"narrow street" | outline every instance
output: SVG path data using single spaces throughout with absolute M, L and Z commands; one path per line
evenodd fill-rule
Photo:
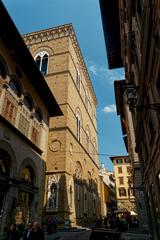
M 72 231 L 59 232 L 53 235 L 46 235 L 45 240 L 89 240 L 90 234 L 91 234 L 91 230 L 87 230 L 89 229 L 85 230 L 79 231 L 74 231 L 70 232 Z
M 45 240 L 90 240 L 91 230 L 87 229 L 83 229 L 85 230 L 70 231 L 66 231 L 58 232 L 57 233 L 52 235 L 47 235 L 46 233 Z M 121 236 L 121 240 L 149 240 L 151 239 L 150 235 L 144 233 L 140 233 L 136 232 L 138 233 L 122 233 Z M 98 239 L 96 240 L 100 240 L 102 239 Z M 116 238 L 115 240 L 117 240 Z
M 71 0 L 33 0 L 0 0 L 0 240 L 143 240 L 160 240 L 160 0 L 83 0 L 79 1 Z

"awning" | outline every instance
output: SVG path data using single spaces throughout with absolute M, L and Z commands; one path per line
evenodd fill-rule
M 128 213 L 130 212 L 126 209 L 117 209 L 119 210 L 116 210 L 113 212 L 118 214 L 119 213 Z
M 138 214 L 134 211 L 130 211 L 131 216 L 137 216 Z

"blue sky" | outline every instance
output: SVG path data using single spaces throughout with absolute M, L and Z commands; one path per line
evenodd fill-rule
M 72 23 L 78 39 L 82 53 L 86 63 L 96 94 L 98 100 L 97 117 L 99 148 L 99 154 L 107 154 L 104 156 L 100 155 L 99 158 L 100 163 L 104 163 L 109 170 L 113 169 L 111 161 L 107 155 L 125 155 L 126 153 L 124 143 L 122 137 L 119 118 L 116 114 L 113 81 L 119 79 L 123 79 L 124 77 L 123 69 L 109 70 L 108 66 L 103 34 L 99 4 L 99 0 L 31 0 L 2 0 L 17 27 L 20 33 L 22 34 L 68 23 Z

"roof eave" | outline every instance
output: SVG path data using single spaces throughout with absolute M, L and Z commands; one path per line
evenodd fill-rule
M 99 0 L 100 4 L 100 8 L 101 12 L 102 22 L 104 34 L 105 42 L 107 52 L 108 62 L 109 69 L 113 69 L 123 67 L 123 62 L 121 56 L 121 45 L 120 34 L 120 30 L 119 13 L 118 0 Z

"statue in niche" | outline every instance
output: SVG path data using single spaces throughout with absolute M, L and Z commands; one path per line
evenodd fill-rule
M 50 195 L 48 200 L 49 202 L 49 207 L 54 208 L 56 208 L 57 204 L 57 184 L 56 183 L 52 183 L 51 187 L 50 188 Z
M 51 209 L 53 210 L 53 208 L 57 209 L 58 205 L 58 198 L 59 180 L 61 175 L 59 174 L 54 175 L 56 174 L 48 176 L 47 192 L 47 206 L 46 206 L 48 210 Z

